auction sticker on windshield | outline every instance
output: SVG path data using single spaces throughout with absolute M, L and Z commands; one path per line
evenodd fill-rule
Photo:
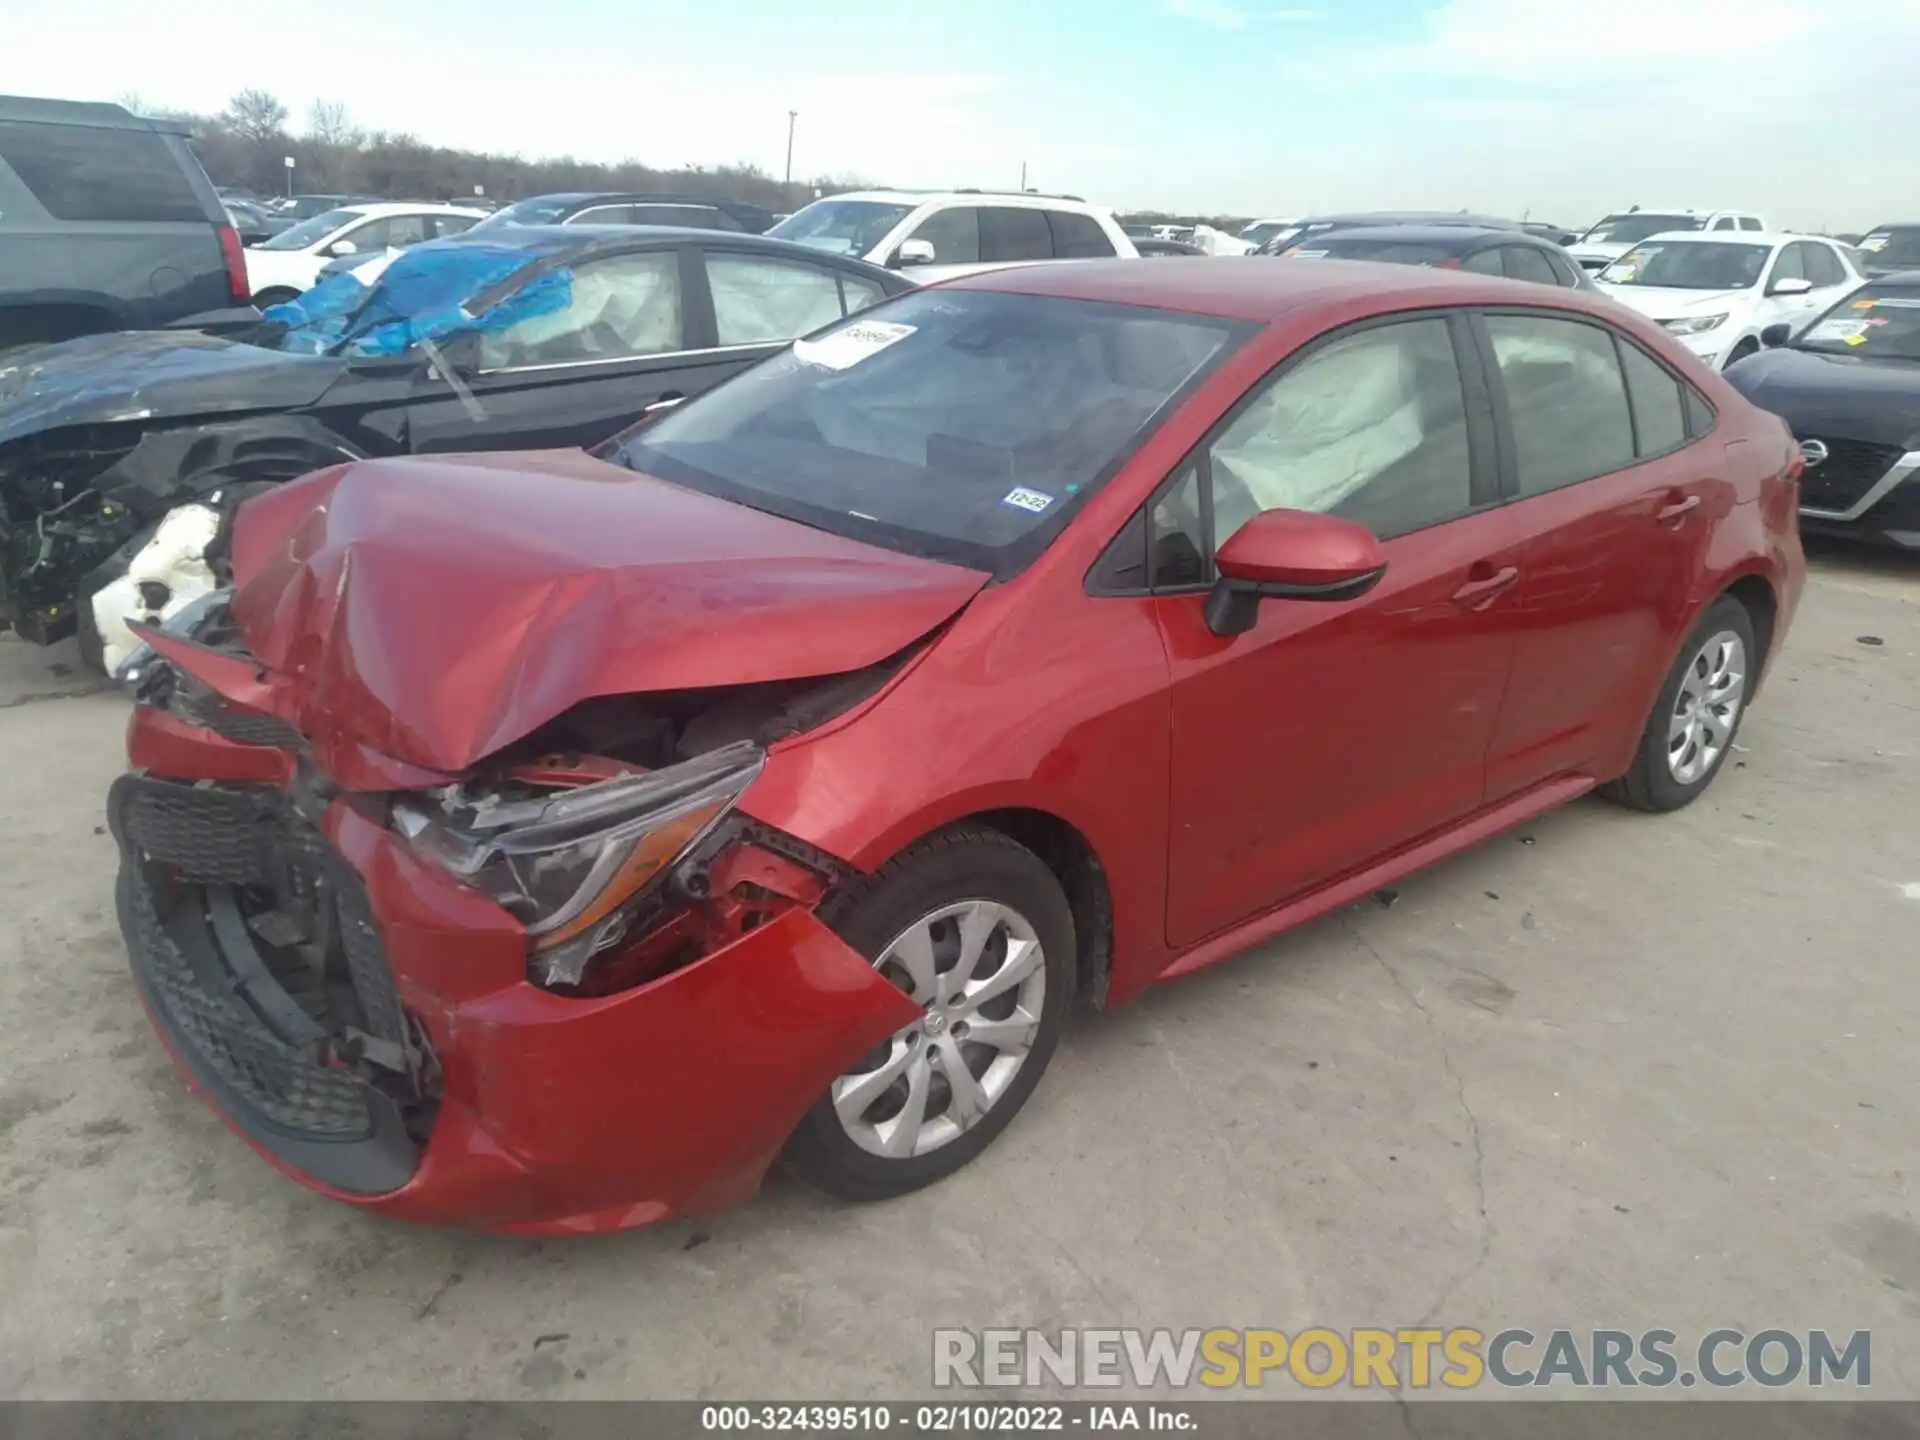
M 1842 342 L 1852 344 L 1863 343 L 1870 322 L 1853 319 L 1831 319 L 1814 326 L 1807 334 L 1806 338 L 1813 341 Z
M 864 321 L 843 328 L 818 339 L 796 341 L 793 347 L 794 356 L 806 363 L 833 370 L 846 370 L 915 333 L 915 326 L 885 321 Z
M 1022 509 L 1036 514 L 1044 511 L 1054 503 L 1054 496 L 1022 487 L 1017 487 L 1002 498 L 1002 504 Z

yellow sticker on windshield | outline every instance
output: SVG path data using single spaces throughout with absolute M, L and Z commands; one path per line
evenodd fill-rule
M 1858 346 L 1866 344 L 1869 336 L 1865 332 L 1848 336 L 1844 342 L 1850 346 Z
M 1871 298 L 1854 301 L 1851 308 L 1855 310 L 1869 310 L 1875 308 L 1877 301 Z

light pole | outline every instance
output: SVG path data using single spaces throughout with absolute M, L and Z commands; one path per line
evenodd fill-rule
M 792 163 L 795 123 L 797 119 L 798 110 L 790 110 L 785 172 L 785 182 L 790 184 L 792 177 Z
M 286 156 L 283 161 L 286 174 L 286 193 L 290 200 L 293 194 L 294 174 L 296 166 L 295 156 Z

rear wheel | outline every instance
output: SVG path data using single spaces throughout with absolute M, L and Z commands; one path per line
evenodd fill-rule
M 1682 648 L 1653 708 L 1631 768 L 1601 793 L 1632 808 L 1660 812 L 1680 809 L 1704 793 L 1732 750 L 1760 660 L 1751 618 L 1740 601 L 1724 595 L 1707 610 Z
M 864 1055 L 807 1114 L 788 1145 L 788 1163 L 802 1178 L 842 1198 L 865 1200 L 900 1195 L 950 1175 L 987 1147 L 1024 1104 L 1045 1071 L 1072 1003 L 1076 973 L 1074 928 L 1069 903 L 1056 878 L 1039 858 L 1002 833 L 982 827 L 960 827 L 917 845 L 822 911 L 823 917 L 886 978 L 927 1010 L 923 1016 Z

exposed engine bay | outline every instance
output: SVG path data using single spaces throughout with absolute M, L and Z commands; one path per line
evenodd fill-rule
M 153 430 L 131 423 L 80 427 L 45 432 L 0 449 L 0 592 L 13 628 L 32 643 L 51 644 L 78 632 L 86 662 L 111 673 L 135 646 L 128 622 L 161 624 L 190 602 L 229 582 L 225 550 L 235 507 L 263 487 L 362 454 L 330 430 L 308 417 L 277 415 Z

